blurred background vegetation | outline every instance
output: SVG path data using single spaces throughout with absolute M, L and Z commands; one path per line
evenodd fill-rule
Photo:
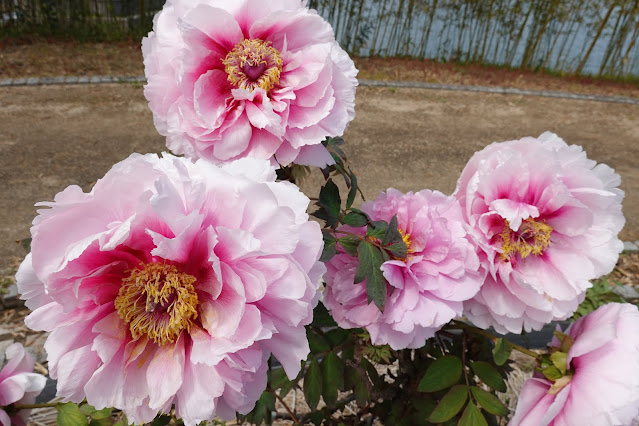
M 639 0 L 309 0 L 309 6 L 315 9 L 332 24 L 339 42 L 351 55 L 367 57 L 404 57 L 461 63 L 473 63 L 545 71 L 550 73 L 588 75 L 618 79 L 638 80 L 639 74 Z M 16 43 L 36 39 L 69 39 L 88 42 L 138 40 L 151 30 L 153 16 L 163 5 L 163 0 L 0 0 L 0 40 Z

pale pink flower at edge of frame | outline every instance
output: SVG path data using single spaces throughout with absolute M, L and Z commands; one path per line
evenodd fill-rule
M 384 262 L 381 268 L 388 283 L 386 308 L 382 314 L 375 304 L 367 302 L 366 281 L 354 285 L 354 281 L 357 259 L 344 252 L 336 255 L 327 263 L 326 284 L 323 301 L 338 325 L 344 328 L 366 328 L 374 345 L 389 344 L 393 349 L 416 348 L 422 347 L 427 339 L 452 319 L 461 315 L 464 301 L 474 296 L 480 287 L 483 277 L 475 249 L 467 237 L 459 204 L 455 199 L 436 191 L 425 190 L 415 193 L 404 194 L 392 188 L 379 195 L 375 201 L 363 204 L 362 208 L 372 219 L 389 221 L 397 214 L 398 226 L 408 247 L 407 259 L 394 259 Z M 365 228 L 342 227 L 337 229 L 364 235 Z
M 0 372 L 0 406 L 5 406 L 16 403 L 19 404 L 30 404 L 34 402 L 37 395 L 39 395 L 46 383 L 46 379 L 43 375 L 33 372 L 34 366 L 34 361 L 32 357 L 20 343 L 14 343 L 7 347 L 5 354 L 6 363 Z M 27 424 L 27 420 L 30 410 L 21 410 L 16 414 L 10 418 L 8 414 L 0 408 L 0 423 L 3 426 L 15 425 L 22 426 Z
M 463 170 L 454 194 L 459 200 L 472 237 L 480 249 L 480 261 L 489 274 L 475 298 L 465 303 L 465 315 L 478 326 L 485 328 L 492 326 L 500 333 L 538 330 L 550 321 L 566 319 L 576 310 L 592 280 L 609 273 L 614 267 L 624 244 L 617 237 L 625 222 L 621 208 L 624 193 L 619 189 L 620 177 L 609 167 L 589 159 L 580 146 L 568 145 L 555 134 L 547 132 L 538 137 L 491 144 L 474 155 Z
M 32 229 L 32 251 L 21 265 L 17 275 L 18 287 L 32 312 L 25 321 L 30 328 L 52 332 L 45 343 L 51 377 L 57 379 L 58 393 L 65 401 L 79 402 L 84 398 L 96 408 L 111 407 L 122 409 L 131 422 L 146 422 L 175 405 L 177 415 L 189 426 L 216 416 L 228 419 L 251 410 L 267 384 L 267 360 L 272 352 L 292 379 L 309 352 L 304 326 L 311 322 L 313 309 L 319 297 L 318 286 L 326 267 L 319 261 L 323 245 L 319 224 L 308 221 L 306 209 L 310 200 L 289 182 L 275 182 L 275 171 L 266 160 L 245 159 L 220 167 L 202 160 L 195 162 L 178 157 L 134 154 L 113 167 L 88 193 L 73 185 L 55 196 L 55 201 L 43 203 Z
M 563 425 L 598 426 L 608 425 L 627 426 L 636 425 L 639 419 L 639 312 L 635 305 L 611 303 L 603 306 L 573 323 L 565 332 L 575 341 L 567 354 L 567 369 L 572 371 L 572 378 L 556 393 L 549 392 L 553 383 L 542 376 L 537 374 L 525 383 L 520 393 L 515 414 L 509 426 L 558 426 Z M 556 336 L 550 344 L 559 348 L 560 344 Z
M 354 103 L 357 71 L 352 61 L 335 40 L 332 28 L 316 11 L 307 9 L 300 0 L 239 0 L 234 2 L 210 0 L 168 0 L 154 20 L 154 30 L 142 43 L 147 81 L 145 92 L 158 131 L 167 138 L 167 145 L 173 152 L 195 158 L 204 158 L 217 163 L 247 157 L 275 160 L 282 165 L 294 163 L 319 167 L 335 162 L 321 142 L 327 137 L 341 136 L 354 116 Z

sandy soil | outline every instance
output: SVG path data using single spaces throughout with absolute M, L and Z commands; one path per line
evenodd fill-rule
M 639 166 L 639 106 L 631 105 L 504 95 L 403 89 L 360 88 L 357 95 L 357 116 L 345 136 L 347 152 L 366 196 L 372 199 L 378 191 L 393 186 L 403 191 L 429 188 L 451 193 L 461 170 L 472 154 L 492 141 L 503 141 L 553 130 L 570 143 L 583 145 L 592 159 L 609 164 L 621 174 L 626 195 L 624 206 L 627 222 L 621 236 L 625 240 L 639 240 Z M 16 87 L 0 89 L 0 270 L 12 269 L 25 252 L 15 241 L 29 236 L 29 226 L 35 214 L 34 203 L 52 198 L 69 184 L 79 184 L 85 191 L 114 164 L 134 152 L 160 152 L 164 150 L 164 139 L 156 133 L 140 85 L 123 84 L 119 85 Z M 302 185 L 307 194 L 317 196 L 320 180 L 316 174 Z

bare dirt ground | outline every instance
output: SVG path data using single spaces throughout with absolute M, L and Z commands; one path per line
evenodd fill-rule
M 404 191 L 428 188 L 450 193 L 464 165 L 473 153 L 491 142 L 513 139 L 528 135 L 536 136 L 546 130 L 554 131 L 570 143 L 580 144 L 587 150 L 589 157 L 612 166 L 621 174 L 626 195 L 624 206 L 627 223 L 620 237 L 625 240 L 639 240 L 639 166 L 639 106 L 631 105 L 504 95 L 407 89 L 359 88 L 357 96 L 357 116 L 345 136 L 347 151 L 365 194 L 371 199 L 380 191 L 392 186 Z M 29 226 L 35 214 L 34 202 L 53 199 L 55 194 L 71 184 L 79 184 L 85 191 L 114 164 L 134 152 L 160 152 L 165 150 L 163 138 L 156 133 L 140 84 L 106 85 L 14 87 L 0 89 L 0 260 L 0 268 L 10 271 L 25 252 L 15 241 L 29 236 Z M 317 195 L 320 180 L 315 175 L 302 186 L 309 195 Z
M 427 60 L 414 60 L 407 58 L 354 58 L 357 67 L 360 71 L 359 77 L 363 79 L 416 81 L 434 83 L 509 87 L 523 89 L 572 92 L 585 94 L 634 97 L 639 99 L 639 78 L 616 81 L 608 79 L 597 79 L 585 76 L 551 75 L 532 71 L 474 64 L 443 63 Z M 37 42 L 26 44 L 18 44 L 0 40 L 0 79 L 34 76 L 39 77 L 92 75 L 113 75 L 136 76 L 144 74 L 140 42 L 136 41 L 112 43 Z

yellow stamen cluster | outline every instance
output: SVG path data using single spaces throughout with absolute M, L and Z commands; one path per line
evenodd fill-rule
M 128 278 L 123 279 L 122 284 L 115 302 L 115 308 L 119 315 L 129 326 L 132 336 L 136 340 L 145 335 L 159 345 L 175 342 L 183 330 L 189 331 L 192 324 L 197 317 L 198 298 L 193 285 L 196 280 L 193 276 L 179 272 L 176 266 L 159 263 L 149 263 L 133 270 Z
M 407 248 L 407 255 L 413 253 L 413 250 L 411 250 L 411 240 L 410 235 L 400 228 L 398 228 L 399 233 L 402 235 L 402 241 L 406 244 Z M 405 258 L 401 259 L 395 259 L 398 260 L 404 261 L 407 259 Z
M 551 242 L 552 227 L 543 222 L 538 222 L 531 218 L 524 220 L 516 233 L 512 231 L 507 220 L 505 221 L 503 230 L 500 235 L 502 241 L 501 252 L 501 260 L 507 260 L 517 253 L 523 260 L 531 254 L 538 255 L 542 254 Z
M 267 92 L 271 90 L 279 81 L 283 63 L 279 52 L 268 43 L 259 39 L 245 39 L 236 45 L 226 56 L 222 62 L 225 66 L 225 70 L 228 75 L 228 81 L 236 87 L 244 89 L 253 90 L 258 87 L 263 89 Z M 260 75 L 250 75 L 255 72 Z

